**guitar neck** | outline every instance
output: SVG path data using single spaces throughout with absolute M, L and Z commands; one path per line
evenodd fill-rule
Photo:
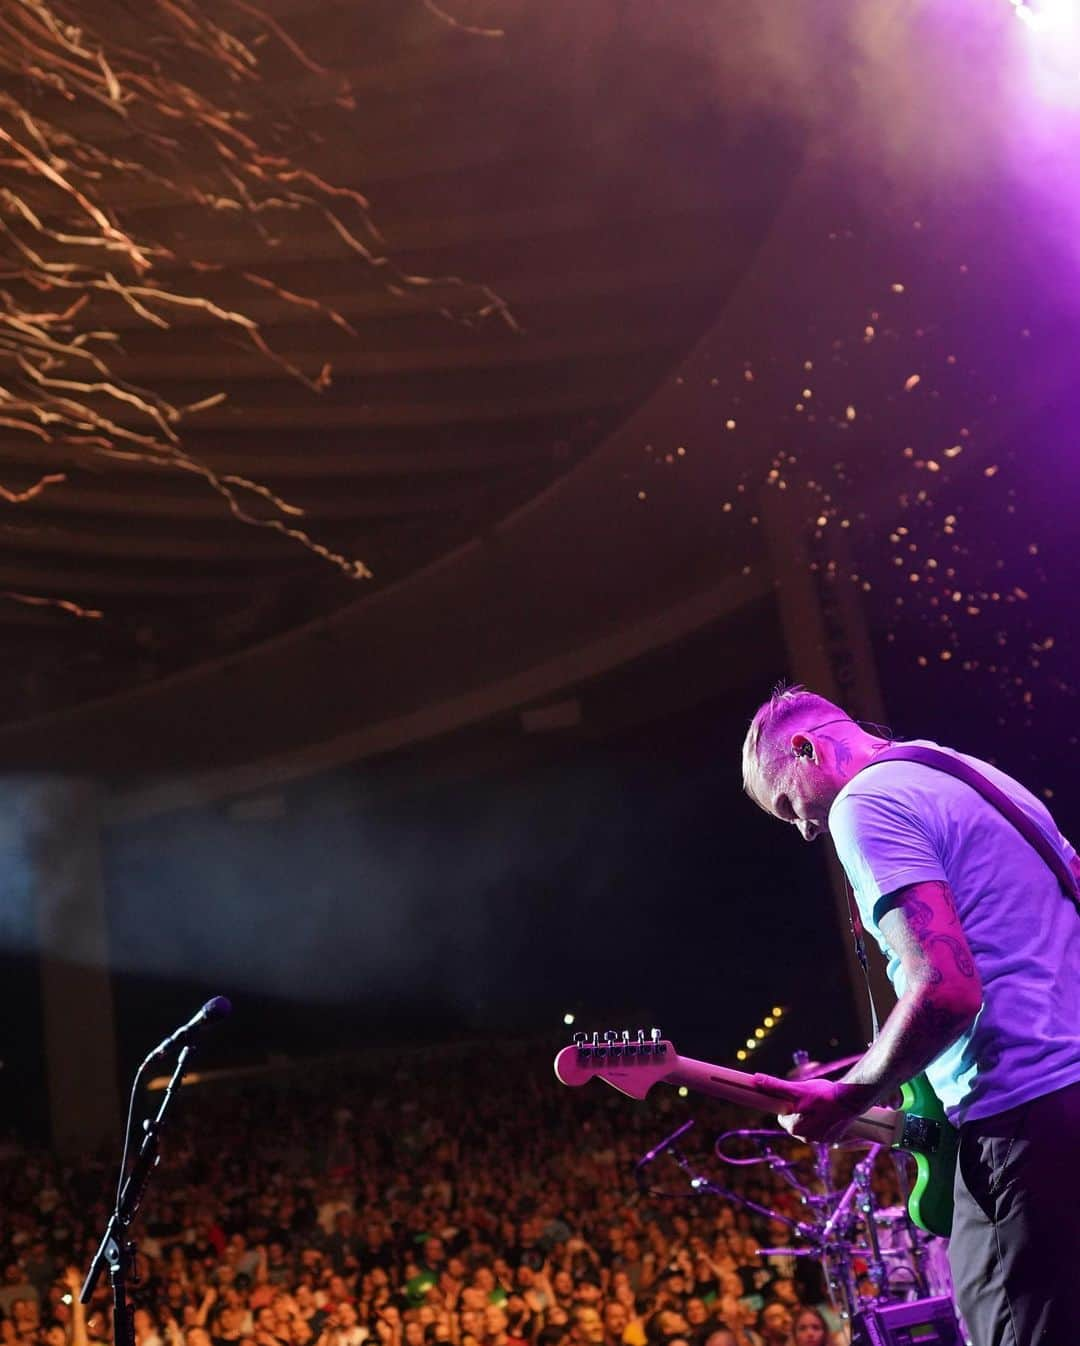
M 754 1075 L 676 1055 L 664 1078 L 667 1083 L 688 1088 L 725 1101 L 767 1112 L 783 1111 L 788 1098 L 767 1091 L 755 1084 Z M 846 1134 L 890 1146 L 896 1143 L 902 1130 L 904 1118 L 901 1112 L 889 1108 L 873 1107 L 853 1121 Z

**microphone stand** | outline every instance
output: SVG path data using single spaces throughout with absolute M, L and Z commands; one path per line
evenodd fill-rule
M 132 1274 L 136 1245 L 126 1239 L 126 1232 L 136 1215 L 147 1187 L 151 1173 L 160 1161 L 159 1137 L 164 1128 L 166 1113 L 181 1082 L 192 1050 L 191 1045 L 185 1045 L 181 1050 L 156 1116 L 143 1121 L 144 1136 L 129 1174 L 123 1183 L 115 1209 L 109 1220 L 80 1292 L 80 1303 L 88 1304 L 102 1271 L 107 1265 L 113 1294 L 113 1335 L 115 1346 L 134 1346 L 134 1334 L 130 1303 L 127 1296 L 127 1285 L 137 1280 Z

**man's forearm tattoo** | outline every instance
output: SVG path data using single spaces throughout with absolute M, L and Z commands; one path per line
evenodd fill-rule
M 919 1072 L 967 1027 L 968 1020 L 949 1007 L 938 1004 L 931 998 L 919 998 L 912 1003 L 908 1012 L 896 1023 L 888 1054 L 891 1059 L 891 1067 L 902 1078 L 907 1078 Z
M 968 1018 L 952 1008 L 935 1002 L 932 995 L 907 992 L 887 1019 L 881 1033 L 863 1059 L 845 1078 L 847 1082 L 894 1086 L 920 1072 L 968 1027 Z
M 940 1045 L 943 1038 L 952 1040 L 966 1024 L 966 1019 L 955 1012 L 930 1000 L 926 1000 L 918 1003 L 913 1010 L 909 1022 L 908 1042 L 913 1049 L 921 1050 L 923 1045 L 933 1046 Z

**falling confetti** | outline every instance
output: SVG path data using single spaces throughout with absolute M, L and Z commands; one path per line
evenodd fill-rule
M 967 702 L 977 684 L 1025 734 L 1041 715 L 1049 722 L 1055 710 L 1075 722 L 1074 658 L 1069 661 L 1047 615 L 1052 611 L 1044 547 L 1030 537 L 1032 514 L 1021 506 L 1015 458 L 1037 446 L 1003 443 L 999 432 L 998 387 L 978 370 L 984 335 L 976 330 L 963 342 L 950 330 L 946 346 L 937 308 L 918 313 L 916 295 L 939 301 L 948 281 L 914 284 L 891 284 L 890 304 L 901 294 L 908 315 L 902 325 L 883 303 L 881 313 L 856 292 L 844 297 L 848 323 L 810 326 L 795 370 L 758 349 L 709 383 L 727 391 L 731 412 L 719 416 L 729 430 L 738 422 L 742 442 L 785 446 L 771 452 L 721 509 L 732 527 L 759 522 L 750 511 L 764 492 L 784 491 L 804 514 L 808 535 L 821 550 L 808 564 L 825 584 L 851 583 L 864 597 L 867 618 L 890 655 L 883 663 L 911 697 L 937 697 L 943 679 L 964 681 L 960 699 Z M 1031 362 L 1042 356 L 1028 326 L 1010 327 L 1013 342 L 1032 340 Z M 946 278 L 954 263 L 924 260 L 923 265 Z M 1032 783 L 1042 788 L 1045 765 L 1033 755 Z M 914 669 L 918 685 L 907 689 L 906 674 Z M 752 367 L 757 375 L 750 389 L 743 375 Z

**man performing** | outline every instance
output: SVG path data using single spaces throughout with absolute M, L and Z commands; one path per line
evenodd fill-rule
M 835 1140 L 853 1117 L 896 1093 L 902 1082 L 925 1070 L 951 1121 L 961 1129 L 950 1258 L 959 1306 L 977 1346 L 1076 1346 L 1080 1341 L 1080 1295 L 1072 1282 L 1080 1252 L 1080 911 L 1076 896 L 1080 862 L 1043 805 L 1017 782 L 986 763 L 918 739 L 903 746 L 936 749 L 975 769 L 1037 825 L 1049 858 L 1044 858 L 1009 818 L 966 782 L 922 762 L 878 760 L 891 741 L 867 732 L 832 702 L 796 686 L 778 691 L 755 714 L 743 745 L 743 787 L 766 812 L 795 826 L 808 842 L 828 832 L 853 889 L 863 923 L 882 947 L 898 1000 L 868 1051 L 840 1082 L 817 1078 L 792 1086 L 791 1114 L 780 1119 L 790 1132 L 809 1140 Z

